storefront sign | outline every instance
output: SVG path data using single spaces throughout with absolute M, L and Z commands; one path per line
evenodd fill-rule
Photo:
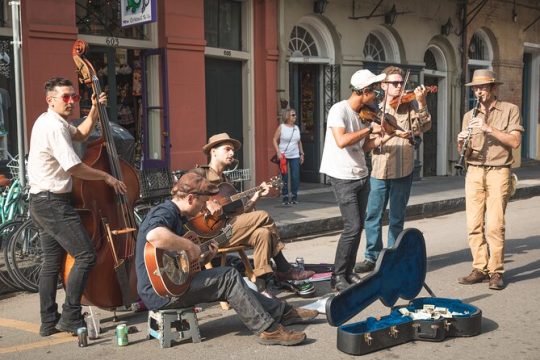
M 157 0 L 120 0 L 121 12 L 121 19 L 122 27 L 124 27 L 151 22 L 155 22 L 157 19 L 157 8 L 156 4 Z

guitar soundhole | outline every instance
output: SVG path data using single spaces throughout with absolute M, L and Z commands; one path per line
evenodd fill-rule
M 167 276 L 171 282 L 177 285 L 180 285 L 186 282 L 188 279 L 190 268 L 190 264 L 186 252 L 182 251 L 181 253 L 176 256 L 163 256 L 163 271 Z

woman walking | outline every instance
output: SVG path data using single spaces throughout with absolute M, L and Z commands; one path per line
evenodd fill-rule
M 282 195 L 284 205 L 293 204 L 297 204 L 298 200 L 297 196 L 300 180 L 300 166 L 304 161 L 304 154 L 299 127 L 295 123 L 297 119 L 296 109 L 289 108 L 283 114 L 283 123 L 279 125 L 274 134 L 273 138 L 273 142 L 278 158 L 283 154 L 287 160 L 288 170 L 287 174 L 282 174 L 283 182 Z M 289 192 L 288 180 L 290 177 L 290 185 L 291 195 Z

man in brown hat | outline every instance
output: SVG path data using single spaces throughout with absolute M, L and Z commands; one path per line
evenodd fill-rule
M 303 342 L 306 337 L 305 332 L 286 330 L 284 326 L 311 320 L 318 315 L 317 311 L 295 308 L 286 303 L 276 299 L 266 297 L 248 288 L 238 271 L 231 267 L 220 267 L 206 270 L 193 274 L 187 291 L 180 296 L 167 298 L 159 296 L 153 288 L 146 269 L 144 252 L 147 241 L 157 248 L 172 252 L 185 252 L 190 260 L 201 259 L 203 263 L 209 261 L 217 254 L 217 243 L 212 243 L 207 254 L 201 254 L 201 247 L 184 236 L 184 225 L 189 218 L 199 213 L 204 207 L 210 196 L 218 193 L 218 187 L 199 175 L 191 172 L 182 176 L 172 189 L 172 199 L 164 202 L 153 208 L 145 218 L 139 229 L 137 240 L 136 257 L 137 285 L 138 292 L 146 307 L 151 310 L 182 308 L 191 307 L 197 304 L 219 301 L 228 301 L 236 311 L 244 324 L 257 335 L 257 342 L 266 345 L 294 345 Z
M 267 294 L 266 287 L 269 277 L 274 273 L 269 259 L 274 258 L 277 269 L 275 275 L 278 280 L 303 280 L 312 276 L 314 272 L 292 267 L 282 254 L 283 244 L 280 240 L 275 223 L 266 211 L 255 211 L 254 207 L 259 198 L 268 194 L 270 186 L 264 182 L 260 185 L 262 190 L 255 193 L 245 204 L 243 213 L 234 217 L 230 221 L 234 233 L 226 246 L 234 246 L 242 245 L 254 248 L 254 274 L 257 278 L 256 284 L 259 290 Z M 209 162 L 207 166 L 201 166 L 194 170 L 201 175 L 206 177 L 210 182 L 216 185 L 228 181 L 223 172 L 235 162 L 234 155 L 241 147 L 241 143 L 237 140 L 232 138 L 226 133 L 220 133 L 209 138 L 208 144 L 203 146 L 203 151 L 208 157 Z M 208 202 L 207 207 L 211 214 L 221 210 L 221 206 L 216 202 Z
M 521 134 L 524 130 L 521 125 L 520 112 L 517 106 L 497 99 L 494 92 L 499 84 L 493 71 L 482 69 L 474 72 L 472 81 L 465 85 L 472 87 L 472 91 L 479 102 L 479 111 L 475 118 L 472 110 L 466 113 L 463 119 L 462 130 L 458 135 L 458 152 L 461 153 L 466 138 L 470 135 L 466 152 L 466 161 L 468 165 L 465 187 L 468 241 L 473 258 L 472 271 L 469 275 L 458 279 L 459 283 L 468 285 L 482 282 L 489 279 L 489 289 L 503 290 L 505 223 L 504 215 L 507 203 L 511 193 L 511 173 L 510 168 L 513 161 L 512 151 L 521 145 Z

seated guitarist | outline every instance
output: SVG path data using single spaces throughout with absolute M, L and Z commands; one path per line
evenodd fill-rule
M 266 295 L 271 296 L 265 289 L 273 270 L 270 264 L 270 258 L 274 259 L 277 269 L 275 276 L 279 281 L 290 280 L 304 280 L 312 276 L 314 272 L 292 267 L 285 258 L 282 252 L 284 245 L 280 240 L 275 223 L 266 211 L 254 211 L 254 206 L 259 198 L 268 194 L 270 188 L 264 181 L 261 185 L 262 190 L 254 194 L 245 204 L 243 213 L 232 218 L 229 222 L 232 226 L 233 234 L 226 246 L 236 246 L 241 245 L 248 246 L 254 249 L 254 274 L 257 278 L 256 284 L 258 289 Z M 203 151 L 208 157 L 210 163 L 206 166 L 201 166 L 194 170 L 199 174 L 206 177 L 210 182 L 217 185 L 228 180 L 223 173 L 234 161 L 234 153 L 240 149 L 241 144 L 238 140 L 230 138 L 227 133 L 220 133 L 209 138 L 208 143 L 203 146 Z M 221 210 L 221 206 L 216 202 L 209 201 L 206 205 L 211 214 Z
M 187 172 L 175 185 L 172 190 L 172 199 L 158 205 L 151 210 L 139 228 L 136 253 L 137 286 L 138 292 L 146 307 L 150 310 L 184 308 L 207 302 L 226 301 L 235 309 L 243 323 L 251 330 L 257 334 L 257 342 L 266 345 L 294 345 L 303 342 L 306 337 L 304 332 L 284 329 L 284 326 L 311 320 L 318 316 L 318 311 L 295 308 L 281 300 L 268 298 L 248 288 L 239 272 L 231 267 L 220 267 L 201 271 L 194 274 L 187 290 L 181 296 L 167 298 L 159 296 L 153 288 L 145 266 L 144 253 L 146 242 L 150 242 L 154 247 L 172 252 L 186 251 L 189 259 L 201 259 L 201 262 L 210 260 L 217 254 L 217 243 L 212 243 L 208 254 L 202 254 L 199 245 L 182 236 L 184 232 L 184 225 L 188 218 L 198 214 L 204 207 L 210 195 L 217 194 L 218 188 L 199 175 Z

